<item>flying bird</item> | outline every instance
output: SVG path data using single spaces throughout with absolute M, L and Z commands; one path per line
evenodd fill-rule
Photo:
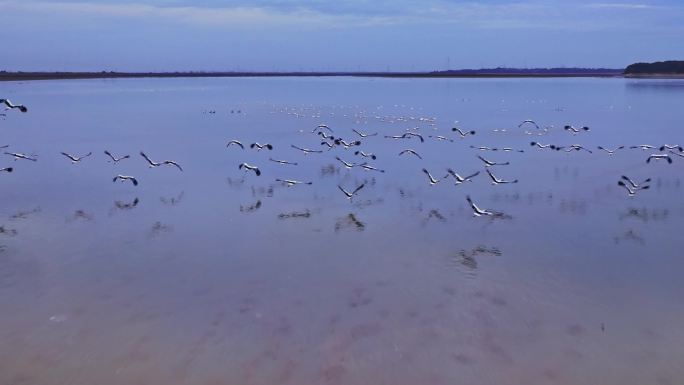
M 350 169 L 356 166 L 360 166 L 358 164 L 354 163 L 349 163 L 343 160 L 337 156 L 336 155 L 335 159 L 342 163 L 345 167 L 345 168 Z
M 467 194 L 466 199 L 474 213 L 473 215 L 478 217 L 483 216 L 504 217 L 503 213 L 491 210 L 479 208 L 472 200 L 469 195 L 468 196 Z
M 434 136 L 430 135 L 429 137 L 434 138 L 441 141 L 446 141 L 453 142 L 454 140 L 441 135 Z
M 333 131 L 328 125 L 324 124 L 320 124 L 311 132 L 316 132 L 317 130 L 326 129 L 330 131 L 332 133 Z
M 555 147 L 554 145 L 550 144 L 544 145 L 538 142 L 533 141 L 533 142 L 529 143 L 532 145 L 530 146 L 535 146 L 541 149 L 549 148 L 554 149 Z
M 130 155 L 126 155 L 119 158 L 117 158 L 111 154 L 108 150 L 105 150 L 104 153 L 105 154 L 115 163 L 116 163 L 124 159 L 130 158 Z
M 461 176 L 452 169 L 448 167 L 447 171 L 447 175 L 443 178 L 446 178 L 451 175 L 455 180 L 455 184 L 457 185 L 463 183 L 467 181 L 471 182 L 474 177 L 480 174 L 480 170 L 472 174 L 465 177 Z
M 424 142 L 424 137 L 420 134 L 412 132 L 407 132 L 402 136 L 405 136 L 407 138 L 412 137 L 416 137 L 420 139 L 421 143 Z
M 238 140 L 230 140 L 226 145 L 226 147 L 230 147 L 232 145 L 236 145 L 240 147 L 240 148 L 244 150 L 244 145 Z
M 333 147 L 334 149 L 334 144 L 330 144 L 330 143 L 323 141 L 322 140 L 321 145 L 327 146 L 329 149 L 330 151 Z
M 494 185 L 503 184 L 514 183 L 518 183 L 518 179 L 516 179 L 512 181 L 504 180 L 500 179 L 493 175 L 489 168 L 484 169 L 492 180 L 492 184 Z
M 244 163 L 239 164 L 238 168 L 247 170 L 252 171 L 257 175 L 255 176 L 259 176 L 261 175 L 261 171 L 260 170 L 257 166 L 253 166 L 243 162 Z
M 657 160 L 655 161 L 662 160 L 667 160 L 668 164 L 670 164 L 673 162 L 672 159 L 669 154 L 651 154 L 647 159 L 646 163 L 650 163 L 651 160 Z
M 457 132 L 460 136 L 461 138 L 465 138 L 468 135 L 475 135 L 476 131 L 473 130 L 469 131 L 462 131 L 460 128 L 454 127 L 452 129 L 453 132 Z
M 526 124 L 530 124 L 534 125 L 537 129 L 540 129 L 540 126 L 534 121 L 530 119 L 527 119 L 523 121 L 518 125 L 518 128 L 520 128 L 524 125 Z
M 430 185 L 434 185 L 440 181 L 436 179 L 429 173 L 429 172 L 427 169 L 423 168 L 422 171 L 424 173 L 428 176 Z
M 120 180 L 123 182 L 127 180 L 131 181 L 134 186 L 136 186 L 138 185 L 138 181 L 135 177 L 131 176 L 122 175 L 118 175 L 113 178 L 113 182 L 117 182 L 115 181 Z
M 250 144 L 250 148 L 252 148 L 252 149 L 256 147 L 258 151 L 263 149 L 264 148 L 265 148 L 272 151 L 273 147 L 272 145 L 267 143 L 265 144 L 261 144 L 257 142 Z
M 578 129 L 571 125 L 565 125 L 564 128 L 566 131 L 570 131 L 574 134 L 581 132 L 583 129 L 583 131 L 587 131 L 591 130 L 588 128 L 590 127 L 584 126 Z
M 420 159 L 422 160 L 423 159 L 415 150 L 411 149 L 405 149 L 400 152 L 399 155 L 400 156 L 407 153 L 410 154 L 414 155 Z
M 630 146 L 630 149 L 638 149 L 645 150 L 654 149 L 655 147 L 651 145 L 643 144 L 639 144 L 641 145 Z
M 678 152 L 684 152 L 684 148 L 682 146 L 678 145 L 671 145 L 665 144 L 659 148 L 659 151 L 664 151 L 665 149 L 670 150 L 674 150 L 676 149 L 680 151 Z
M 499 163 L 490 161 L 486 159 L 479 155 L 477 155 L 478 158 L 485 163 L 487 167 L 492 166 L 504 165 L 508 165 L 511 163 L 509 162 Z
M 645 184 L 651 182 L 651 178 L 648 178 L 639 183 L 637 183 L 630 178 L 622 174 L 621 179 L 626 181 L 630 184 L 633 189 L 636 189 Z
M 289 187 L 300 184 L 312 185 L 312 182 L 304 182 L 295 180 L 287 179 L 276 179 L 277 182 L 280 182 Z
M 0 172 L 6 172 L 10 173 L 13 172 L 13 167 L 3 167 L 5 168 L 0 168 Z
M 63 152 L 61 152 L 61 154 L 70 159 L 72 163 L 76 163 L 81 161 L 83 159 L 92 155 L 92 152 L 88 152 L 88 153 L 79 157 L 80 156 L 76 156 Z
M 367 134 L 360 132 L 355 129 L 352 129 L 352 131 L 359 135 L 361 138 L 365 138 L 371 136 L 377 136 L 378 134 L 377 132 L 372 134 Z
M 4 104 L 3 103 L 6 105 L 7 109 L 12 109 L 16 108 L 20 110 L 23 113 L 25 113 L 29 110 L 23 105 L 17 105 L 13 104 L 10 100 L 6 99 L 0 99 L 0 104 Z
M 568 152 L 575 151 L 579 151 L 583 150 L 589 152 L 589 153 L 593 153 L 592 151 L 582 146 L 577 144 L 572 144 L 574 145 L 570 145 L 567 150 L 564 151 Z
M 319 131 L 317 134 L 322 137 L 322 138 L 328 140 L 326 139 L 335 140 L 335 137 L 331 135 L 327 135 L 324 131 Z
M 354 155 L 359 155 L 363 157 L 372 158 L 370 159 L 376 160 L 377 158 L 375 154 L 370 153 L 366 153 L 362 151 L 355 151 Z
M 346 191 L 344 188 L 339 185 L 338 184 L 338 188 L 345 194 L 350 201 L 353 197 L 353 196 L 357 194 L 365 185 L 365 182 L 357 187 L 351 192 Z
M 605 148 L 601 146 L 598 146 L 597 148 L 604 151 L 610 155 L 612 155 L 617 151 L 623 149 L 624 149 L 625 146 L 620 146 L 612 150 Z
M 32 161 L 36 162 L 38 160 L 34 157 L 31 157 L 21 153 L 5 152 L 5 154 L 13 156 L 15 161 L 19 159 L 29 160 Z
M 365 163 L 359 165 L 360 167 L 367 171 L 375 171 L 383 173 L 386 171 L 367 164 Z
M 155 162 L 150 159 L 145 153 L 141 151 L 140 154 L 148 163 L 150 168 L 159 167 L 157 166 L 166 165 L 172 165 L 176 167 L 181 171 L 183 171 L 182 167 L 176 162 L 171 160 L 165 160 L 161 162 Z
M 341 145 L 345 148 L 348 148 L 352 146 L 357 146 L 361 145 L 361 141 L 356 140 L 358 141 L 347 142 L 340 138 L 338 138 L 334 140 L 334 143 L 337 145 Z
M 646 190 L 650 188 L 650 186 L 649 185 L 643 186 L 641 186 L 637 188 L 631 188 L 625 184 L 622 180 L 621 180 L 616 183 L 620 186 L 621 186 L 627 190 L 628 194 L 628 196 L 633 197 L 636 193 L 637 191 L 642 190 Z
M 280 164 L 291 165 L 298 165 L 298 163 L 296 162 L 291 162 L 284 160 L 279 160 L 271 158 L 269 158 L 270 161 L 275 162 Z
M 294 145 L 291 145 L 291 147 L 301 151 L 305 154 L 314 153 L 323 153 L 323 151 L 321 150 L 315 150 L 304 148 L 299 147 Z

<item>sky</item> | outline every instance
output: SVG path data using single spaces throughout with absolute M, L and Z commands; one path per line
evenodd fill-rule
M 643 1 L 639 2 L 600 0 L 561 1 L 557 0 L 482 1 L 434 0 L 291 0 L 131 0 L 0 0 L 0 25 L 3 31 L 0 70 L 49 71 L 355 71 L 417 71 L 471 68 L 509 67 L 592 67 L 623 68 L 630 63 L 684 58 L 684 0 Z

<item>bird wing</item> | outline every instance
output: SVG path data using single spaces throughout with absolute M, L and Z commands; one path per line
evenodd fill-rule
M 79 160 L 80 159 L 76 158 L 73 156 L 64 152 L 61 152 L 61 154 L 65 156 L 71 160 L 74 161 L 74 162 Z
M 169 160 L 167 160 L 162 163 L 166 164 L 173 165 L 177 167 L 180 171 L 183 171 L 182 167 L 177 163 L 175 161 Z
M 145 153 L 141 151 L 140 154 L 151 166 L 157 166 L 158 164 L 152 161 Z
M 354 195 L 350 193 L 345 190 L 339 185 L 338 184 L 338 188 L 349 198 L 351 198 L 351 196 Z

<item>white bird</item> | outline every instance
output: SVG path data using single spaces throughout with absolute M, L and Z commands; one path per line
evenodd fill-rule
M 182 167 L 176 162 L 172 160 L 165 160 L 161 162 L 155 162 L 150 159 L 145 153 L 141 151 L 140 154 L 148 163 L 150 168 L 159 167 L 157 166 L 166 165 L 172 165 L 176 167 L 181 171 L 183 171 Z
M 324 131 L 319 131 L 317 134 L 322 137 L 322 138 L 327 140 L 328 139 L 334 140 L 335 138 L 335 137 L 331 135 L 327 135 Z
M 639 144 L 641 145 L 630 146 L 630 149 L 638 149 L 645 150 L 654 149 L 655 147 L 651 145 L 643 144 Z
M 353 129 L 351 130 L 360 136 L 360 137 L 365 138 L 371 136 L 377 136 L 378 134 L 377 132 L 372 134 L 367 134 L 360 132 L 355 129 Z
M 452 129 L 453 132 L 457 132 L 460 136 L 461 138 L 465 138 L 468 135 L 475 135 L 476 131 L 473 130 L 469 131 L 462 131 L 460 128 L 454 127 Z
M 312 182 L 304 182 L 295 180 L 287 179 L 276 179 L 277 182 L 280 182 L 289 187 L 299 184 L 313 185 L 312 184 Z
M 365 182 L 357 187 L 351 192 L 346 191 L 346 190 L 339 185 L 338 184 L 338 188 L 345 194 L 350 201 L 353 197 L 353 196 L 365 186 Z
M 330 151 L 333 147 L 334 149 L 334 144 L 330 144 L 330 143 L 323 141 L 322 140 L 321 145 L 327 146 L 329 149 Z
M 625 146 L 620 146 L 612 150 L 605 148 L 601 146 L 598 146 L 597 148 L 606 152 L 610 155 L 612 155 L 617 151 L 623 149 L 624 149 Z
M 565 125 L 564 128 L 566 131 L 570 131 L 574 134 L 581 132 L 582 130 L 587 131 L 591 130 L 588 128 L 590 127 L 584 126 L 578 129 L 571 125 Z
M 463 183 L 467 181 L 472 182 L 472 178 L 480 174 L 480 170 L 472 174 L 465 177 L 461 176 L 452 169 L 448 167 L 447 171 L 447 175 L 443 178 L 447 178 L 450 175 L 454 178 L 456 182 L 454 183 L 457 185 Z
M 423 168 L 422 171 L 423 172 L 428 176 L 430 185 L 434 185 L 440 181 L 436 179 L 429 173 L 429 172 L 427 169 Z
M 504 180 L 500 179 L 493 175 L 493 174 L 488 167 L 485 170 L 492 180 L 492 184 L 494 185 L 503 184 L 514 183 L 518 183 L 518 179 L 516 179 L 512 181 Z
M 577 144 L 572 144 L 574 145 L 570 145 L 567 150 L 564 151 L 568 152 L 575 151 L 579 151 L 583 150 L 589 152 L 589 153 L 593 153 L 592 151 L 582 146 Z
M 434 138 L 441 141 L 445 141 L 454 142 L 454 140 L 441 135 L 434 136 L 430 135 L 429 137 Z
M 515 152 L 524 153 L 524 150 L 516 150 L 512 148 L 508 147 L 503 147 L 501 148 L 493 148 L 493 151 L 498 151 L 511 152 Z
M 408 137 L 404 134 L 402 135 L 387 135 L 383 136 L 386 138 L 393 139 L 408 139 Z
M 32 161 L 36 162 L 37 160 L 36 158 L 32 157 L 26 155 L 21 153 L 5 152 L 5 154 L 13 156 L 15 161 L 19 159 L 23 159 Z
M 7 109 L 13 109 L 15 108 L 19 109 L 22 113 L 25 113 L 29 110 L 23 105 L 17 105 L 13 104 L 10 100 L 6 99 L 0 99 L 0 104 L 4 104 L 3 103 L 7 106 Z
M 422 160 L 423 159 L 415 150 L 411 149 L 405 149 L 400 152 L 399 155 L 400 156 L 406 153 L 415 155 L 417 157 Z
M 333 131 L 328 125 L 324 124 L 319 124 L 319 125 L 311 131 L 314 132 L 321 129 L 326 129 L 330 131 L 332 133 Z
M 76 163 L 81 161 L 83 159 L 92 155 L 92 152 L 88 152 L 88 153 L 79 157 L 80 156 L 76 156 L 63 152 L 61 152 L 61 154 L 70 159 L 72 163 Z
M 651 154 L 647 159 L 646 163 L 650 163 L 651 160 L 667 160 L 667 161 L 670 165 L 673 161 L 669 154 Z
M 383 173 L 385 172 L 385 170 L 377 168 L 373 166 L 364 163 L 359 165 L 362 168 L 367 171 L 375 171 Z
M 138 185 L 138 181 L 135 177 L 131 176 L 122 175 L 118 175 L 113 178 L 113 182 L 116 182 L 117 180 L 117 179 L 122 181 L 123 182 L 127 180 L 129 180 L 134 184 L 132 185 L 137 186 Z
M 649 185 L 643 186 L 641 186 L 637 188 L 631 188 L 625 184 L 622 180 L 621 180 L 616 183 L 620 186 L 621 186 L 627 190 L 629 196 L 632 197 L 636 194 L 637 191 L 642 190 L 646 190 L 650 188 L 650 186 Z
M 238 140 L 229 140 L 231 141 L 227 142 L 226 147 L 230 147 L 232 145 L 236 145 L 243 149 L 244 151 L 244 145 Z
M 486 159 L 479 155 L 477 155 L 478 158 L 485 163 L 487 167 L 492 166 L 504 165 L 508 165 L 511 163 L 509 162 L 499 163 L 490 161 Z
M 370 159 L 376 160 L 377 158 L 375 154 L 370 153 L 366 153 L 362 151 L 355 151 L 354 155 L 359 155 L 363 157 L 372 158 Z
M 304 148 L 299 147 L 294 145 L 291 145 L 291 147 L 301 151 L 306 154 L 313 153 L 323 153 L 323 151 L 319 150 L 315 150 Z
M 334 140 L 334 143 L 337 145 L 341 145 L 345 148 L 348 148 L 352 146 L 357 146 L 361 145 L 361 141 L 356 140 L 358 141 L 347 142 L 340 138 L 338 138 Z
M 555 146 L 551 144 L 544 145 L 538 142 L 533 141 L 533 142 L 529 143 L 532 145 L 530 146 L 536 146 L 541 149 L 549 148 L 553 149 Z
M 659 150 L 660 151 L 664 151 L 665 149 L 669 150 L 673 150 L 676 149 L 680 151 L 678 152 L 684 152 L 684 148 L 682 146 L 678 145 L 670 145 L 666 144 L 662 146 L 661 146 Z
M 645 184 L 651 182 L 651 178 L 648 178 L 643 181 L 639 183 L 634 182 L 632 179 L 624 175 L 622 175 L 621 178 L 622 179 L 626 181 L 630 184 L 632 188 L 636 189 Z
M 359 164 L 353 163 L 349 163 L 343 160 L 337 156 L 336 155 L 335 159 L 342 163 L 345 167 L 345 168 L 350 169 L 356 166 L 359 166 Z
M 105 150 L 104 153 L 105 154 L 109 157 L 110 157 L 112 161 L 116 163 L 124 159 L 130 158 L 130 155 L 126 155 L 122 157 L 118 158 L 114 157 L 108 150 Z
M 250 144 L 250 148 L 252 148 L 252 149 L 256 147 L 258 151 L 264 148 L 265 148 L 272 151 L 273 147 L 272 145 L 267 143 L 265 144 L 261 144 L 257 142 Z
M 521 128 L 523 125 L 528 124 L 532 124 L 538 129 L 540 129 L 540 126 L 534 121 L 530 119 L 529 119 L 522 121 L 518 126 L 518 128 Z
M 468 196 L 467 194 L 466 199 L 470 206 L 473 211 L 474 215 L 475 216 L 479 217 L 480 216 L 484 216 L 503 217 L 504 215 L 503 213 L 491 210 L 479 208 L 472 200 L 469 195 Z
M 280 164 L 291 165 L 298 165 L 298 163 L 296 162 L 291 162 L 284 160 L 279 160 L 271 158 L 269 158 L 270 161 L 275 162 Z
M 485 146 L 475 146 L 471 145 L 470 148 L 471 148 L 483 151 L 494 151 L 497 149 L 489 147 Z
M 421 142 L 424 142 L 424 137 L 420 134 L 412 132 L 406 132 L 406 133 L 402 135 L 405 136 L 407 138 L 411 137 L 415 137 L 419 138 Z
M 248 163 L 244 163 L 244 162 L 240 164 L 239 164 L 238 168 L 247 170 L 252 171 L 257 175 L 255 176 L 259 176 L 262 174 L 261 173 L 260 169 L 256 166 L 250 165 Z

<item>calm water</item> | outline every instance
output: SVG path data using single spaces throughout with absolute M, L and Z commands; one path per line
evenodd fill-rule
M 37 162 L 0 157 L 0 167 L 13 166 L 15 172 L 0 174 L 0 384 L 591 384 L 680 384 L 684 382 L 684 316 L 683 159 L 675 156 L 673 164 L 644 162 L 651 152 L 627 149 L 610 156 L 595 146 L 684 144 L 684 81 L 604 79 L 493 79 L 489 80 L 291 79 L 197 79 L 61 81 L 0 83 L 0 96 L 29 106 L 27 115 L 11 110 L 0 121 L 0 145 L 9 144 L 8 151 L 36 154 Z M 341 147 L 306 156 L 289 145 L 322 149 L 320 137 L 310 132 L 320 123 L 326 123 L 343 139 L 356 139 L 352 129 L 380 135 L 363 139 L 359 149 L 378 155 L 371 163 L 386 173 L 344 168 L 335 155 L 349 162 L 366 161 Z M 461 174 L 482 171 L 472 182 L 456 186 L 450 178 L 430 186 L 422 167 L 441 179 L 449 166 Z M 651 188 L 630 198 L 616 183 L 623 173 L 638 181 L 652 177 Z M 491 168 L 499 178 L 520 179 L 520 183 L 492 186 L 477 155 L 511 165 Z M 464 196 L 470 195 L 479 206 L 506 212 L 507 220 L 473 216 Z M 595 153 L 532 149 L 531 140 L 560 145 L 583 144 Z M 229 139 L 272 143 L 273 152 L 224 147 Z M 176 159 L 186 171 L 167 166 L 149 169 L 138 153 L 142 149 L 155 160 Z M 544 136 L 528 135 L 517 123 L 530 118 L 551 129 Z M 384 139 L 409 129 L 425 135 L 426 141 Z M 470 146 L 510 146 L 525 153 L 477 151 Z M 284 187 L 275 177 L 312 181 L 312 185 Z M 137 176 L 140 186 L 111 181 L 119 173 Z M 103 154 L 104 149 L 132 157 L 112 165 Z M 237 169 L 241 161 L 260 166 L 261 177 Z M 59 153 L 94 154 L 75 165 Z M 350 190 L 366 183 L 351 203 L 336 186 Z M 451 130 L 454 124 L 477 134 L 460 140 Z M 561 127 L 590 125 L 591 131 L 573 135 Z M 424 159 L 398 154 L 404 148 L 414 148 Z M 274 164 L 268 157 L 296 162 L 298 166 Z M 455 142 L 439 141 L 427 135 L 446 135 Z

